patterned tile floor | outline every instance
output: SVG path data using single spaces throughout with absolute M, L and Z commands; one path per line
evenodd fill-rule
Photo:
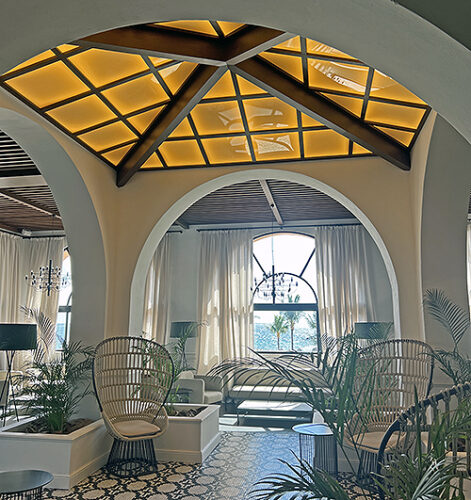
M 59 490 L 46 491 L 44 497 L 50 499 L 70 499 L 85 500 L 97 499 L 132 500 L 136 499 L 163 500 L 242 500 L 253 484 L 259 479 L 273 472 L 283 470 L 284 466 L 277 460 L 281 458 L 293 462 L 292 451 L 298 452 L 298 442 L 297 435 L 290 431 L 268 432 L 223 432 L 222 441 L 203 464 L 189 466 L 181 463 L 170 463 L 162 464 L 158 473 L 130 479 L 117 478 L 109 475 L 102 469 L 69 491 Z

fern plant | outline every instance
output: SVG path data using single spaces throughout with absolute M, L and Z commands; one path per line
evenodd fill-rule
M 426 310 L 432 318 L 441 324 L 449 335 L 453 343 L 453 350 L 451 351 L 440 349 L 435 350 L 433 355 L 435 359 L 439 364 L 441 370 L 452 380 L 455 385 L 463 383 L 471 380 L 471 359 L 462 355 L 459 348 L 464 336 L 469 334 L 470 324 L 469 313 L 450 300 L 442 290 L 434 289 L 428 289 L 424 295 L 424 306 Z

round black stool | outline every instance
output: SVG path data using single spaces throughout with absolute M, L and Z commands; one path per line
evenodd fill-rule
M 293 427 L 293 430 L 299 434 L 300 458 L 308 463 L 314 468 L 322 470 L 336 476 L 338 472 L 337 442 L 332 432 L 328 426 L 324 424 L 300 424 Z
M 0 499 L 7 500 L 35 500 L 42 499 L 42 491 L 44 486 L 45 486 L 53 480 L 53 475 L 45 471 L 33 470 L 20 471 L 4 472 L 0 473 Z

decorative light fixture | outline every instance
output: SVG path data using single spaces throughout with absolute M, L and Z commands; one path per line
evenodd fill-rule
M 271 249 L 272 259 L 271 272 L 270 274 L 263 272 L 263 278 L 259 283 L 255 277 L 254 280 L 253 295 L 258 297 L 259 299 L 264 300 L 271 298 L 272 302 L 276 304 L 277 300 L 282 301 L 290 295 L 295 293 L 299 285 L 298 276 L 294 274 L 285 272 L 275 272 L 274 249 L 274 235 L 273 222 L 272 220 L 271 241 Z
M 57 266 L 53 267 L 53 261 L 49 259 L 49 264 L 46 266 L 41 266 L 38 272 L 31 271 L 30 275 L 25 277 L 26 281 L 36 290 L 40 292 L 47 292 L 47 295 L 50 296 L 51 291 L 58 292 L 63 288 L 65 288 L 70 282 L 70 274 L 68 273 L 63 275 L 60 267 Z

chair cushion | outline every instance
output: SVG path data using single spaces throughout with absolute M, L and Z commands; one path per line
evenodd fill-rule
M 205 391 L 204 394 L 204 403 L 206 404 L 210 404 L 222 401 L 223 397 L 223 396 L 222 392 L 218 391 Z
M 184 380 L 187 379 L 194 379 L 194 375 L 193 371 L 189 370 L 185 370 L 187 371 L 182 371 L 178 377 L 178 379 Z
M 136 419 L 137 420 L 122 421 L 114 423 L 114 427 L 118 433 L 125 437 L 133 438 L 140 437 L 146 437 L 155 435 L 160 432 L 160 427 L 147 421 Z
M 232 388 L 229 393 L 230 397 L 237 399 L 246 399 L 269 400 L 302 400 L 303 396 L 300 389 L 297 387 L 263 386 L 237 385 Z

